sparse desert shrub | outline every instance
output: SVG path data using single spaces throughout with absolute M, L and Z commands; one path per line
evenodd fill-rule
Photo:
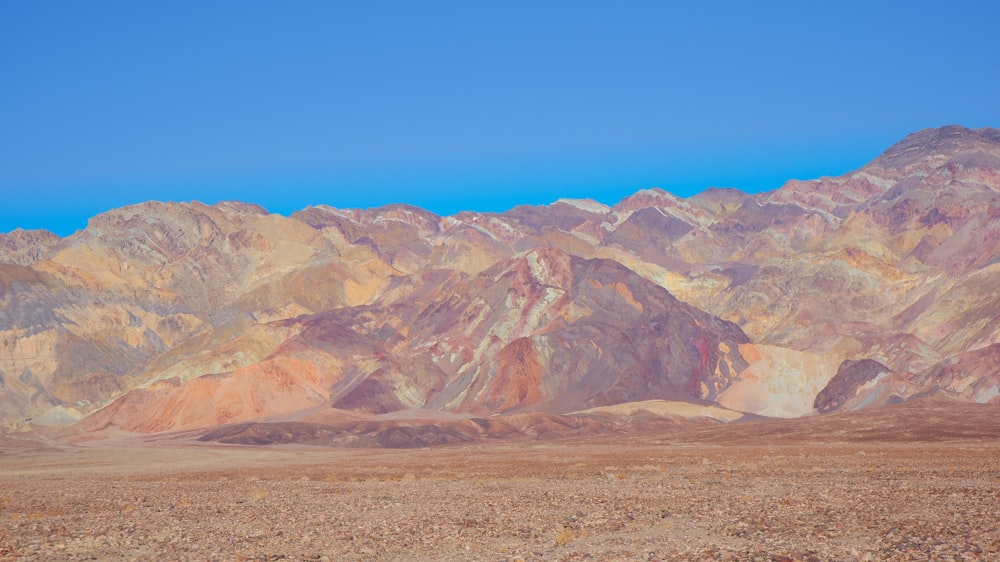
M 259 501 L 264 499 L 269 496 L 269 491 L 259 486 L 255 486 L 248 489 L 247 496 L 250 501 Z
M 564 530 L 557 535 L 554 540 L 557 546 L 563 546 L 569 543 L 577 537 L 572 531 L 568 530 Z

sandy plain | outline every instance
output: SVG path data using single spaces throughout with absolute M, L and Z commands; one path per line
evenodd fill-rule
M 428 449 L 340 449 L 297 446 L 257 447 L 208 445 L 182 440 L 119 441 L 87 446 L 45 445 L 0 441 L 0 560 L 963 560 L 1000 560 L 1000 408 L 931 403 L 863 413 L 786 421 L 764 421 L 643 434 L 566 440 L 486 443 Z

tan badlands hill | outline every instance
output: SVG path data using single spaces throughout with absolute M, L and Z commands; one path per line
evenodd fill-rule
M 422 419 L 449 435 L 515 432 L 521 436 L 621 431 L 697 418 L 709 423 L 751 415 L 790 417 L 886 404 L 935 393 L 970 402 L 1000 402 L 1000 171 L 1000 130 L 950 127 L 913 133 L 860 170 L 838 177 L 792 182 L 775 191 L 755 195 L 715 188 L 684 200 L 661 190 L 644 190 L 611 207 L 581 199 L 496 213 L 465 212 L 446 218 L 404 204 L 363 211 L 318 206 L 284 217 L 245 203 L 149 203 L 117 209 L 93 218 L 85 229 L 65 239 L 40 231 L 0 234 L 0 418 L 8 430 L 68 425 L 65 433 L 200 431 L 241 423 L 219 431 L 267 433 L 289 423 L 304 435 L 358 423 L 343 439 L 401 426 L 389 442 L 434 443 L 452 438 L 413 430 L 407 420 Z

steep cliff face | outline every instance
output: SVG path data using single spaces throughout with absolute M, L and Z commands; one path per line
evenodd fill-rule
M 590 200 L 562 200 L 547 206 L 443 217 L 405 204 L 358 211 L 318 205 L 285 218 L 248 203 L 146 203 L 107 212 L 67 239 L 37 230 L 0 234 L 0 414 L 7 428 L 23 427 L 27 417 L 39 424 L 63 424 L 86 417 L 79 427 L 154 432 L 285 417 L 325 411 L 384 416 L 411 410 L 469 416 L 528 413 L 551 415 L 651 400 L 713 403 L 754 414 L 786 416 L 887 403 L 935 392 L 974 402 L 998 401 L 994 349 L 1000 342 L 1000 142 L 1000 130 L 951 127 L 915 132 L 864 167 L 843 176 L 791 182 L 772 192 L 748 194 L 732 189 L 710 189 L 686 200 L 657 189 L 643 190 L 610 207 Z

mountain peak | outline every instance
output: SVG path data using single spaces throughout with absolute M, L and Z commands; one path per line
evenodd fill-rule
M 62 240 L 59 236 L 46 230 L 26 230 L 18 228 L 8 233 L 0 233 L 0 263 L 12 263 L 20 265 L 31 265 L 49 256 L 54 249 Z
M 871 165 L 886 168 L 904 168 L 936 156 L 950 156 L 956 153 L 981 149 L 1000 154 L 1000 129 L 990 128 L 971 129 L 958 125 L 949 125 L 944 127 L 924 129 L 911 134 L 890 147 L 871 163 Z

